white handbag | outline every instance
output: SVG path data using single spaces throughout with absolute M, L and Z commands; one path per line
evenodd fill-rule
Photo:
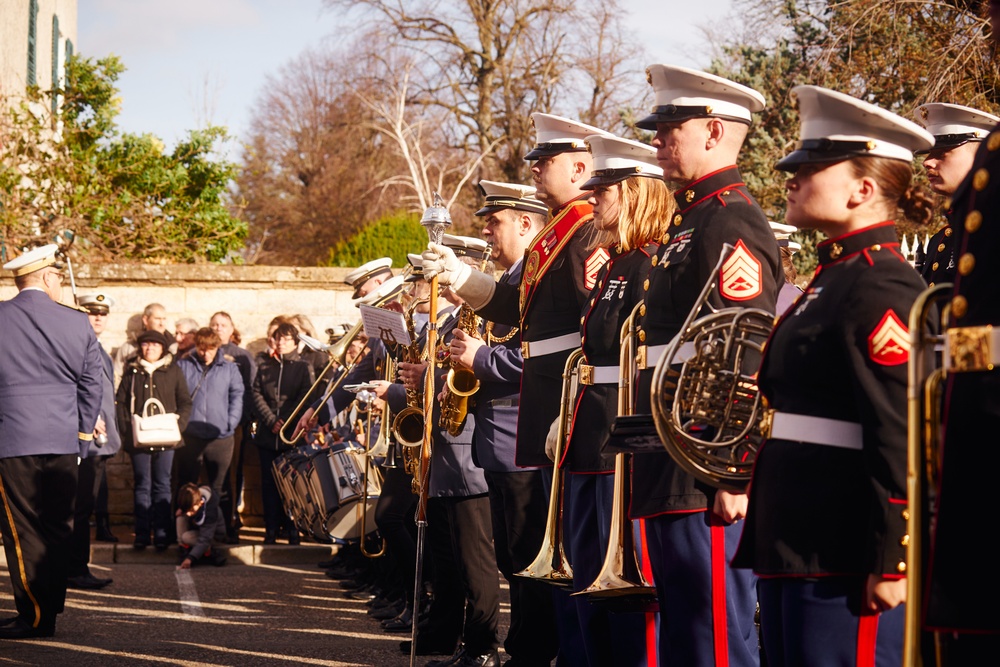
M 132 413 L 133 437 L 133 443 L 136 448 L 175 448 L 182 442 L 182 438 L 179 427 L 179 415 L 175 413 L 166 413 L 162 402 L 155 398 L 148 398 L 143 406 L 142 412 L 138 414 Z M 151 408 L 158 408 L 158 413 L 151 414 Z

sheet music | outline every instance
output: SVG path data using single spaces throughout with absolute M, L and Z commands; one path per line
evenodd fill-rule
M 385 309 L 367 305 L 360 305 L 360 311 L 365 333 L 368 337 L 392 341 L 408 347 L 412 341 L 409 336 L 403 314 Z

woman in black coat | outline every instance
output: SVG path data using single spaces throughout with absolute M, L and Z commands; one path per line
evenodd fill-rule
M 299 403 L 309 392 L 314 380 L 313 368 L 310 364 L 300 359 L 297 350 L 298 333 L 294 325 L 286 322 L 278 325 L 268 339 L 269 354 L 260 361 L 252 387 L 252 399 L 257 422 L 255 441 L 260 457 L 262 495 L 265 523 L 265 544 L 274 544 L 278 531 L 283 525 L 288 530 L 289 544 L 297 544 L 299 540 L 298 533 L 283 508 L 273 473 L 273 463 L 282 452 L 291 449 L 280 438 L 278 434 L 288 417 Z
M 190 417 L 192 402 L 183 373 L 173 362 L 172 354 L 164 354 L 170 343 L 163 334 L 150 330 L 139 335 L 137 341 L 140 346 L 139 355 L 127 363 L 116 396 L 117 423 L 126 450 L 132 458 L 134 481 L 134 509 L 135 531 L 134 548 L 143 549 L 150 544 L 150 534 L 152 529 L 152 542 L 158 550 L 165 550 L 169 543 L 172 518 L 171 505 L 171 474 L 175 450 L 169 448 L 161 450 L 135 447 L 133 437 L 132 414 L 141 414 L 147 399 L 156 398 L 162 403 L 166 412 L 179 414 L 179 430 L 184 431 Z

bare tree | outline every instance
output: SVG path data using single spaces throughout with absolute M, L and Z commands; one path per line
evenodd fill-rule
M 607 112 L 624 77 L 608 77 L 606 72 L 580 66 L 590 64 L 609 65 L 608 54 L 625 54 L 619 30 L 612 30 L 610 18 L 617 13 L 617 0 L 611 2 L 559 0 L 468 0 L 462 4 L 425 0 L 402 3 L 391 0 L 325 0 L 329 7 L 354 11 L 387 32 L 401 37 L 401 47 L 412 50 L 423 71 L 419 88 L 414 87 L 411 103 L 444 110 L 455 127 L 456 147 L 480 156 L 499 140 L 494 156 L 484 162 L 483 174 L 518 181 L 528 176 L 522 157 L 531 141 L 530 113 L 537 110 L 588 113 L 605 121 L 615 116 Z M 581 93 L 569 73 L 582 71 L 593 83 L 593 91 Z M 591 15 L 605 16 L 608 20 L 596 22 L 603 31 L 596 35 L 588 29 Z M 580 107 L 559 104 L 562 100 L 582 98 L 589 101 Z

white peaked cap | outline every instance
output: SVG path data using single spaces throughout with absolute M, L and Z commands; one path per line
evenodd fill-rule
M 1000 121 L 998 117 L 980 110 L 955 104 L 941 103 L 928 103 L 917 108 L 915 115 L 917 119 L 935 138 L 935 148 L 952 148 L 970 141 L 980 141 L 986 137 Z
M 357 287 L 367 281 L 372 276 L 383 272 L 391 268 L 392 264 L 392 259 L 388 257 L 384 257 L 378 259 L 372 260 L 349 272 L 344 279 L 344 283 L 352 286 Z
M 634 176 L 662 178 L 664 172 L 657 162 L 655 148 L 646 144 L 618 137 L 602 135 L 591 135 L 585 140 L 593 157 L 594 166 L 590 179 L 580 187 L 584 189 L 592 189 L 597 186 L 619 182 Z
M 801 120 L 800 139 L 797 149 L 778 162 L 775 168 L 794 172 L 802 164 L 835 162 L 854 157 L 881 157 L 911 162 L 915 152 L 928 149 L 934 145 L 934 136 L 915 123 L 879 107 L 842 93 L 817 86 L 803 85 L 792 88 L 791 95 L 793 100 L 797 100 Z
M 717 117 L 749 123 L 753 113 L 761 111 L 765 108 L 765 98 L 756 90 L 721 77 L 701 71 L 673 65 L 655 64 L 646 68 L 647 80 L 654 88 L 655 102 L 650 115 L 635 124 L 642 129 L 656 130 L 656 123 L 678 122 L 699 117 Z
M 585 140 L 588 136 L 599 134 L 611 136 L 610 134 L 598 128 L 563 117 L 542 113 L 532 113 L 532 121 L 536 135 L 536 146 L 523 159 L 532 160 L 565 152 L 581 152 L 586 150 Z
M 17 277 L 37 271 L 50 266 L 61 268 L 61 264 L 55 259 L 59 246 L 55 244 L 48 244 L 27 251 L 3 265 L 3 269 L 10 271 Z

